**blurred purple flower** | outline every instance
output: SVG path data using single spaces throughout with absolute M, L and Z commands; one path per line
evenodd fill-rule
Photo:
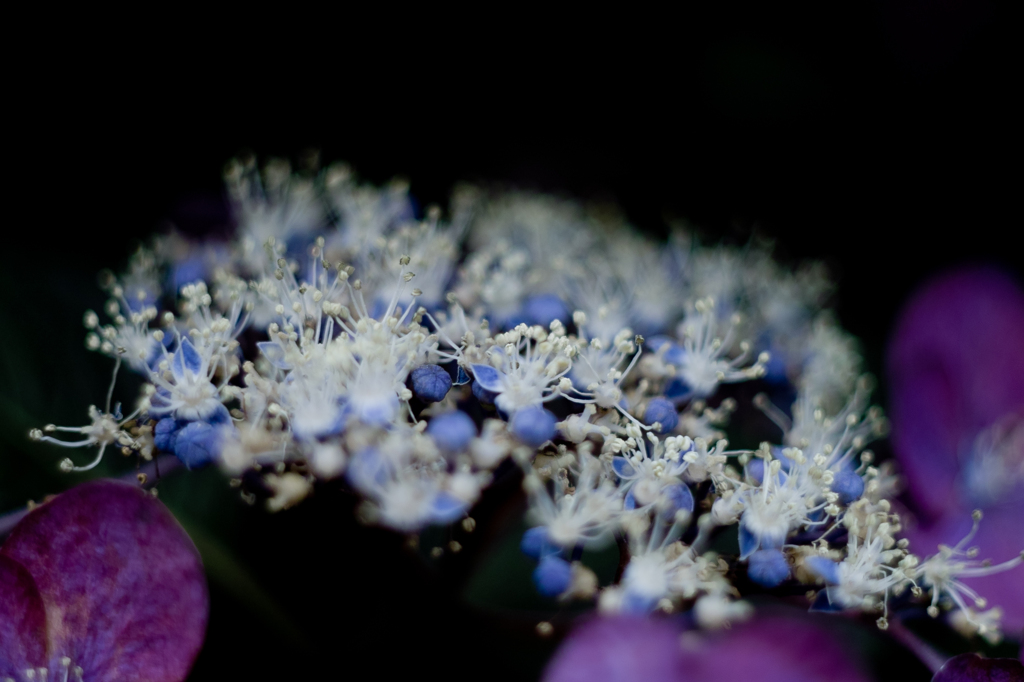
M 582 624 L 564 642 L 545 671 L 544 682 L 697 682 L 708 680 L 719 682 L 821 682 L 864 682 L 869 679 L 812 615 L 796 614 L 790 616 L 775 615 L 759 617 L 730 629 L 711 633 L 693 631 L 684 634 L 672 621 L 665 619 L 628 617 L 598 618 Z
M 982 657 L 974 653 L 965 653 L 954 657 L 948 660 L 932 679 L 932 682 L 1019 682 L 1024 679 L 1024 664 L 1015 659 L 1001 658 L 990 659 Z
M 971 510 L 980 509 L 985 513 L 978 533 L 969 543 L 979 549 L 978 558 L 1000 562 L 1013 558 L 1024 549 L 1024 425 L 1024 292 L 1007 276 L 995 270 L 977 267 L 951 272 L 929 283 L 910 300 L 896 327 L 887 358 L 891 394 L 892 442 L 906 477 L 918 523 L 905 529 L 913 551 L 922 556 L 935 553 L 939 543 L 954 546 L 971 528 Z M 963 580 L 994 606 L 1004 609 L 1003 625 L 1017 635 L 1024 626 L 1024 590 L 1020 590 L 1019 577 L 999 574 Z
M 194 545 L 166 508 L 146 492 L 126 483 L 104 480 L 84 484 L 64 493 L 29 513 L 14 529 L 0 550 L 0 679 L 113 681 L 117 680 L 178 681 L 185 679 L 203 642 L 209 607 L 203 568 Z

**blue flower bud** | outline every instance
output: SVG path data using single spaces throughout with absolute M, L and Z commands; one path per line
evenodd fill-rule
M 662 425 L 662 433 L 670 433 L 677 427 L 679 420 L 679 416 L 673 403 L 665 398 L 661 397 L 657 397 L 649 401 L 644 416 L 644 424 L 651 425 L 659 421 Z
M 863 479 L 853 471 L 848 469 L 844 469 L 834 475 L 833 481 L 830 487 L 832 491 L 839 496 L 839 500 L 843 505 L 847 505 L 860 498 L 863 494 L 865 487 Z
M 766 549 L 753 552 L 748 559 L 748 576 L 754 582 L 764 587 L 770 588 L 775 587 L 782 583 L 790 575 L 790 568 L 784 554 L 779 549 Z
M 538 447 L 555 436 L 557 419 L 553 413 L 540 406 L 534 406 L 519 410 L 513 415 L 510 425 L 510 429 L 515 436 L 524 443 L 532 447 Z
M 529 529 L 525 532 L 521 541 L 520 546 L 521 551 L 528 556 L 535 559 L 540 559 L 545 556 L 559 553 L 562 549 L 550 542 L 546 526 L 538 526 Z
M 539 325 L 547 328 L 553 320 L 557 319 L 564 324 L 568 322 L 569 314 L 567 306 L 556 294 L 542 294 L 528 298 L 524 303 L 522 311 L 523 321 L 530 325 Z
M 533 574 L 534 583 L 539 593 L 548 597 L 555 597 L 565 592 L 571 584 L 572 570 L 571 564 L 558 556 L 548 555 L 542 557 Z
M 219 455 L 221 442 L 221 426 L 199 421 L 190 423 L 178 432 L 174 445 L 174 454 L 190 469 L 206 464 L 213 460 Z
M 418 399 L 428 403 L 438 402 L 444 399 L 452 385 L 452 379 L 444 368 L 435 364 L 428 364 L 415 368 L 410 374 L 411 389 Z
M 426 430 L 440 449 L 446 453 L 451 454 L 462 452 L 466 449 L 477 433 L 475 423 L 468 415 L 460 411 L 453 411 L 436 416 L 429 423 Z

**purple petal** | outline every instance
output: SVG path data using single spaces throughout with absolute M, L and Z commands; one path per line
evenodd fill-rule
M 804 614 L 788 616 L 767 616 L 714 633 L 683 632 L 668 619 L 624 617 L 591 620 L 578 627 L 564 642 L 545 672 L 544 682 L 646 682 L 656 680 L 668 682 L 694 682 L 704 680 L 719 682 L 815 682 L 865 682 L 869 679 L 823 626 L 829 617 L 818 618 Z
M 29 668 L 43 666 L 46 662 L 46 621 L 44 608 L 37 586 L 28 571 L 17 561 L 0 554 L 0 676 L 14 676 Z
M 50 657 L 67 656 L 84 669 L 84 679 L 100 682 L 133 679 L 167 682 L 184 680 L 204 639 L 209 605 L 203 569 L 194 545 L 167 509 L 146 492 L 130 484 L 105 480 L 82 484 L 34 510 L 21 521 L 0 550 L 2 554 L 22 564 L 35 581 L 46 610 Z
M 690 679 L 683 671 L 678 628 L 667 620 L 630 617 L 595 618 L 577 627 L 562 644 L 545 671 L 544 682 L 670 682 Z
M 707 635 L 697 635 L 692 639 L 684 641 L 684 654 L 688 680 L 713 680 L 717 682 L 821 682 L 865 682 L 870 678 L 862 672 L 838 640 L 828 633 L 827 624 L 832 615 L 795 614 L 791 616 L 764 616 L 736 626 L 730 630 Z
M 932 679 L 932 682 L 1019 682 L 1024 679 L 1024 664 L 1017 660 L 1006 658 L 986 659 L 974 653 L 964 653 L 949 659 Z
M 970 268 L 943 275 L 915 295 L 903 311 L 890 346 L 887 361 L 890 387 L 894 447 L 906 473 L 911 493 L 927 517 L 935 518 L 951 507 L 965 507 L 956 483 L 960 465 L 959 456 L 981 430 L 1024 405 L 1024 293 L 1010 278 L 992 269 Z

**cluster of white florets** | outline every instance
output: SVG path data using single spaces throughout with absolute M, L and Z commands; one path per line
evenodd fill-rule
M 693 605 L 698 622 L 717 627 L 750 612 L 740 596 L 744 581 L 770 588 L 789 582 L 811 585 L 818 608 L 887 610 L 890 598 L 909 590 L 936 608 L 948 598 L 988 632 L 996 631 L 992 611 L 958 579 L 1011 567 L 982 566 L 957 545 L 924 560 L 908 553 L 891 501 L 897 482 L 890 466 L 875 466 L 867 444 L 886 433 L 885 418 L 870 402 L 856 344 L 822 307 L 830 286 L 820 265 L 791 271 L 773 261 L 765 246 L 703 248 L 680 229 L 663 245 L 637 235 L 620 218 L 543 196 L 459 189 L 447 222 L 436 207 L 418 221 L 406 185 L 361 186 L 345 166 L 301 176 L 276 161 L 260 172 L 250 160 L 228 164 L 226 178 L 239 230 L 234 243 L 197 245 L 172 236 L 136 253 L 124 278 L 108 277 L 107 325 L 87 312 L 87 347 L 123 361 L 148 382 L 135 412 L 124 418 L 117 408 L 91 409 L 89 427 L 33 430 L 32 437 L 74 447 L 119 445 L 124 453 L 170 452 L 192 467 L 216 460 L 251 501 L 262 495 L 271 511 L 290 507 L 314 492 L 317 481 L 342 477 L 363 498 L 359 517 L 409 534 L 431 525 L 464 521 L 495 476 L 521 470 L 533 527 L 523 549 L 538 559 L 537 588 L 550 596 L 593 598 L 607 611 L 671 611 Z M 789 404 L 760 393 L 752 402 L 781 429 L 775 443 L 731 450 L 723 434 L 737 405 L 728 385 L 754 381 Z M 613 584 L 604 586 L 578 560 L 584 547 L 618 542 L 623 566 Z M 201 276 L 178 284 L 174 303 L 164 296 L 168 281 L 186 272 Z M 735 551 L 716 541 L 733 525 L 739 538 Z M 48 434 L 72 430 L 86 439 L 67 443 Z

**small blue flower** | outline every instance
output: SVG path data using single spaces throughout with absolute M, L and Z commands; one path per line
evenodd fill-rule
M 535 559 L 540 559 L 545 556 L 559 553 L 561 548 L 550 542 L 546 526 L 538 526 L 529 529 L 525 532 L 520 544 L 520 548 L 523 553 Z
M 748 559 L 748 577 L 754 582 L 764 587 L 771 588 L 776 587 L 789 577 L 790 568 L 783 553 L 777 549 L 766 549 L 753 552 Z
M 844 469 L 834 475 L 833 483 L 830 486 L 831 490 L 839 496 L 839 500 L 842 504 L 847 505 L 857 500 L 863 495 L 865 487 L 863 479 L 853 471 L 848 469 Z
M 542 556 L 539 563 L 533 573 L 533 580 L 539 593 L 548 597 L 555 597 L 565 592 L 570 587 L 572 576 L 572 568 L 569 562 L 557 556 L 551 555 Z
M 513 415 L 510 425 L 510 429 L 515 436 L 524 443 L 532 447 L 539 447 L 555 436 L 557 419 L 553 413 L 539 406 L 525 408 L 518 411 Z
M 652 425 L 656 422 L 660 422 L 662 426 L 662 433 L 671 433 L 677 427 L 679 420 L 679 416 L 673 403 L 666 398 L 658 397 L 649 401 L 644 416 L 644 423 L 648 425 Z
M 434 364 L 427 364 L 415 368 L 410 374 L 410 380 L 411 388 L 416 397 L 425 402 L 430 403 L 442 401 L 452 386 L 452 379 L 448 372 L 441 366 Z
M 426 430 L 440 449 L 446 453 L 451 454 L 462 452 L 468 447 L 473 438 L 477 435 L 476 426 L 472 419 L 462 411 L 453 411 L 436 416 L 429 423 Z

